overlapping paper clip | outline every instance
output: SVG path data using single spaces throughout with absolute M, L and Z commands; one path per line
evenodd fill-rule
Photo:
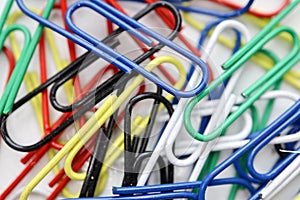
M 283 0 L 279 8 L 273 11 L 254 5 L 254 0 L 249 0 L 244 6 L 221 0 L 203 1 L 174 0 L 166 1 L 149 0 L 139 1 L 91 0 L 56 1 L 52 0 L 36 1 L 16 0 L 5 0 L 0 22 L 0 46 L 6 58 L 1 63 L 8 66 L 8 76 L 3 75 L 0 105 L 1 138 L 0 159 L 4 174 L 10 174 L 13 167 L 3 161 L 9 157 L 23 156 L 20 163 L 15 163 L 21 171 L 3 180 L 0 199 L 35 199 L 35 194 L 40 195 L 37 199 L 192 199 L 299 199 L 299 184 L 290 184 L 299 178 L 300 170 L 299 144 L 300 134 L 300 73 L 297 69 L 300 58 L 299 36 L 294 28 L 280 24 L 284 18 L 294 18 L 292 11 L 299 7 L 300 0 Z M 260 29 L 255 35 L 244 22 Z M 200 33 L 199 41 L 192 38 Z M 292 188 L 291 192 L 287 193 L 285 188 Z M 37 138 L 37 131 L 42 135 Z

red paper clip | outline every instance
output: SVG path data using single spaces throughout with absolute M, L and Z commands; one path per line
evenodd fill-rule
M 251 9 L 247 12 L 258 17 L 270 18 L 276 15 L 284 9 L 290 2 L 290 0 L 284 0 L 280 7 L 276 10 L 271 12 L 259 11 L 249 8 Z M 231 2 L 227 0 L 211 0 L 213 1 L 224 5 L 230 7 L 234 9 L 240 9 L 242 6 L 238 4 Z

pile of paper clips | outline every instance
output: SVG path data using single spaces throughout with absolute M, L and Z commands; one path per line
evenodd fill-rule
M 254 5 L 254 0 L 249 0 L 243 5 L 234 4 L 241 1 L 213 0 L 202 1 L 176 0 L 163 1 L 151 0 L 130 1 L 122 0 L 1 0 L 3 6 L 0 23 L 1 70 L 1 94 L 0 199 L 115 199 L 252 199 L 299 199 L 300 150 L 299 146 L 300 132 L 300 46 L 298 34 L 294 28 L 282 24 L 284 20 L 297 15 L 293 13 L 299 6 L 300 0 L 288 0 L 276 1 L 279 8 L 271 12 L 265 8 Z

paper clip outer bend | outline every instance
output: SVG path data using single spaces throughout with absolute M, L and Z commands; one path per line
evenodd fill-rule
M 30 33 L 28 29 L 23 26 L 14 25 L 10 26 L 3 31 L 1 35 L 2 39 L 1 40 L 0 47 L 3 47 L 4 38 L 6 38 L 11 31 L 15 30 L 19 30 L 24 33 L 25 41 L 21 57 L 16 64 L 14 72 L 12 74 L 10 81 L 9 81 L 5 90 L 1 98 L 0 105 L 0 111 L 1 115 L 9 113 L 12 109 L 14 102 L 28 66 L 38 42 L 42 32 L 43 26 L 39 24 L 34 34 L 31 39 Z M 9 0 L 6 5 L 4 13 L 3 13 L 1 22 L 4 23 L 11 8 L 13 1 Z M 48 18 L 52 9 L 51 4 L 44 9 L 43 18 Z M 0 24 L 0 27 L 3 27 L 4 24 Z M 23 50 L 26 49 L 26 51 Z
M 107 120 L 112 114 L 122 103 L 127 97 L 135 88 L 135 84 L 140 83 L 144 78 L 140 75 L 135 78 L 133 84 L 128 89 L 117 98 L 116 95 L 111 95 L 107 100 L 86 123 L 70 140 L 55 156 L 52 160 L 49 161 L 46 165 L 31 181 L 24 190 L 22 194 L 20 199 L 24 200 L 28 199 L 29 194 L 34 188 L 51 170 L 64 156 L 70 152 L 75 152 L 75 156 L 87 140 L 88 141 L 93 135 Z M 160 57 L 150 62 L 146 67 L 147 70 L 151 70 L 156 66 L 168 60 L 168 57 Z
M 184 113 L 184 121 L 185 127 L 192 137 L 198 140 L 203 141 L 209 141 L 214 139 L 220 135 L 222 131 L 229 127 L 240 115 L 244 112 L 262 95 L 273 85 L 285 75 L 299 60 L 299 40 L 297 35 L 295 31 L 290 28 L 286 27 L 281 27 L 274 30 L 268 34 L 262 39 L 237 62 L 233 66 L 228 69 L 216 79 L 200 94 L 192 99 L 187 106 Z M 217 127 L 213 132 L 206 135 L 199 134 L 192 126 L 190 117 L 193 109 L 199 101 L 205 97 L 211 91 L 224 80 L 228 78 L 231 74 L 239 68 L 254 54 L 261 49 L 268 42 L 276 36 L 283 32 L 289 33 L 293 39 L 294 44 L 290 52 L 279 62 L 275 64 L 273 68 L 269 71 L 245 91 L 241 94 L 248 99 L 241 105 L 240 105 L 238 110 L 237 110 L 228 117 L 221 126 Z M 255 94 L 252 93 L 257 90 Z
M 74 88 L 76 97 L 77 97 L 82 93 L 80 83 L 80 79 L 78 75 L 71 80 L 69 81 L 64 85 L 66 90 L 66 94 L 70 103 L 74 100 L 71 98 L 70 92 L 72 92 L 70 89 L 72 88 L 71 85 L 74 84 Z M 66 30 L 69 30 L 68 26 L 67 28 L 65 17 L 64 17 L 68 6 L 66 0 L 61 0 L 60 3 L 61 4 L 56 4 L 54 5 L 54 9 L 59 9 L 61 10 L 61 14 L 63 21 L 64 26 Z M 71 40 L 67 40 L 69 51 L 70 61 L 72 62 L 76 60 L 76 51 L 75 42 L 74 44 Z M 79 122 L 79 126 L 81 126 L 85 123 L 85 119 L 86 118 L 82 117 L 78 120 Z M 54 51 L 52 54 L 54 55 L 54 59 L 57 60 L 58 55 L 58 52 L 57 51 L 55 55 Z M 61 65 L 62 63 L 61 69 L 68 65 L 62 62 Z M 50 32 L 49 28 L 45 30 L 48 32 Z M 49 36 L 49 34 L 47 34 L 47 35 L 50 41 L 51 39 Z M 50 47 L 52 50 L 53 44 L 52 46 L 50 42 Z M 53 41 L 53 36 L 52 39 Z
M 168 92 L 179 97 L 191 97 L 199 93 L 203 90 L 207 83 L 209 76 L 207 65 L 200 59 L 188 51 L 184 49 L 168 39 L 144 26 L 131 18 L 121 13 L 105 3 L 101 1 L 87 1 L 77 2 L 70 6 L 66 14 L 68 26 L 70 27 L 72 31 L 84 38 L 78 37 L 57 26 L 51 22 L 38 16 L 27 9 L 22 0 L 17 0 L 18 5 L 22 11 L 45 26 L 52 29 L 70 39 L 76 43 L 89 50 L 111 63 L 112 63 L 127 73 L 133 69 L 158 85 Z M 177 90 L 154 75 L 148 72 L 124 56 L 110 48 L 94 38 L 85 33 L 74 25 L 72 21 L 72 15 L 76 10 L 83 6 L 88 7 L 100 13 L 104 12 L 104 14 L 115 14 L 115 17 L 107 15 L 111 20 L 117 24 L 123 29 L 128 30 L 128 23 L 131 27 L 131 29 L 137 29 L 132 32 L 130 31 L 131 34 L 138 30 L 153 38 L 162 44 L 169 47 L 198 65 L 201 69 L 203 75 L 201 80 L 195 88 L 189 91 L 181 91 Z M 166 2 L 163 2 L 163 6 L 170 9 L 170 10 L 176 17 L 176 12 L 178 12 L 174 6 Z M 158 6 L 161 2 L 152 4 L 152 8 Z M 145 7 L 146 11 L 151 8 Z M 53 0 L 47 2 L 52 4 Z
M 293 159 L 291 159 L 291 156 L 288 156 L 277 163 L 276 164 L 272 169 L 271 171 L 262 173 L 256 171 L 255 167 L 254 166 L 254 160 L 256 156 L 263 147 L 271 141 L 274 137 L 266 137 L 262 142 L 254 147 L 247 157 L 247 168 L 249 172 L 249 173 L 254 179 L 266 182 L 275 178 L 280 172 L 284 170 L 284 168 L 288 166 Z M 296 125 L 299 121 L 299 118 L 294 124 L 290 124 L 292 125 Z M 296 155 L 298 154 L 293 154 Z

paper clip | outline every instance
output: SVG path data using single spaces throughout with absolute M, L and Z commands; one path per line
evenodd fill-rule
M 20 8 L 24 13 L 45 26 L 52 29 L 70 39 L 76 43 L 89 50 L 106 60 L 108 62 L 113 64 L 126 72 L 130 72 L 132 69 L 141 74 L 161 87 L 168 92 L 179 97 L 191 97 L 201 92 L 204 88 L 208 80 L 209 74 L 206 64 L 200 59 L 188 51 L 180 47 L 176 44 L 157 33 L 144 26 L 131 18 L 125 15 L 103 2 L 94 0 L 88 1 L 77 2 L 70 6 L 66 14 L 68 27 L 69 26 L 72 31 L 81 36 L 80 38 L 57 26 L 51 22 L 40 17 L 33 13 L 28 9 L 27 9 L 22 0 L 16 0 Z M 161 44 L 169 47 L 196 64 L 200 67 L 203 75 L 201 81 L 196 87 L 189 91 L 180 91 L 173 88 L 171 86 L 145 70 L 138 65 L 127 58 L 81 30 L 72 22 L 72 15 L 79 7 L 87 7 L 109 18 L 113 22 L 119 25 L 123 29 L 130 30 L 130 34 L 134 34 L 138 38 L 147 43 L 152 43 L 137 31 L 142 32 L 158 41 Z M 144 12 L 149 12 L 154 8 L 160 6 L 168 8 L 177 18 L 178 16 L 176 9 L 170 4 L 165 2 L 162 4 L 159 2 L 145 8 Z M 53 5 L 54 0 L 52 0 L 47 3 Z M 180 17 L 175 20 L 181 21 Z
M 80 197 L 91 197 L 97 194 L 95 194 L 96 187 L 98 182 L 100 182 L 99 186 L 103 185 L 104 182 L 107 178 L 107 174 L 103 169 L 102 171 L 103 165 L 103 163 L 106 163 L 105 166 L 111 166 L 105 162 L 104 161 L 106 154 L 115 126 L 118 122 L 117 117 L 118 111 L 116 111 L 110 118 L 107 124 L 107 128 L 101 127 L 97 137 L 97 141 L 94 148 L 89 164 L 85 179 L 84 180 L 80 193 Z M 119 96 L 124 90 L 124 89 L 125 84 L 123 87 L 118 89 L 117 92 L 117 96 Z M 139 94 L 143 93 L 145 89 L 144 87 L 140 87 L 140 89 L 137 94 Z M 124 116 L 123 111 L 120 115 L 120 116 Z M 74 162 L 73 160 L 72 163 Z
M 163 151 L 166 146 L 168 150 L 172 149 L 173 144 L 180 130 L 180 126 L 182 125 L 183 117 L 183 113 L 185 106 L 189 101 L 185 99 L 181 99 L 178 104 L 178 105 L 173 114 L 160 139 L 153 152 L 153 154 L 149 160 L 138 182 L 138 185 L 144 185 L 149 176 L 149 172 L 153 170 L 154 164 L 157 159 L 159 154 Z M 170 154 L 170 151 L 167 151 L 167 155 L 171 162 L 176 165 L 186 166 L 192 163 L 197 159 L 200 154 L 199 149 L 198 149 L 188 158 L 181 160 L 177 159 L 176 156 Z M 236 25 L 239 30 L 244 33 L 249 40 L 250 37 L 247 30 L 244 26 L 237 22 L 231 21 L 225 22 L 219 27 L 218 31 L 220 31 L 228 25 L 229 26 Z M 208 58 L 208 56 L 212 50 L 216 39 L 215 36 L 210 42 L 207 50 L 204 55 L 203 59 L 205 62 Z M 197 79 L 197 74 L 194 73 L 191 78 L 191 84 Z M 218 35 L 218 33 L 215 34 Z
M 226 85 L 218 103 L 215 107 L 215 109 L 211 116 L 211 118 L 208 123 L 205 129 L 204 135 L 209 132 L 213 130 L 213 128 L 220 125 L 225 118 L 229 115 L 233 108 L 236 99 L 236 95 L 232 94 L 233 90 L 236 85 L 241 74 L 243 70 L 243 67 L 234 73 L 230 78 Z M 199 143 L 198 150 L 189 157 L 183 160 L 177 159 L 171 148 L 170 148 L 174 142 L 176 137 L 174 137 L 172 133 L 172 137 L 169 137 L 166 146 L 166 154 L 169 159 L 172 163 L 182 163 L 190 164 L 195 162 L 197 157 L 198 160 L 193 170 L 189 180 L 194 182 L 197 178 L 204 163 L 203 160 L 206 160 L 207 156 L 206 149 L 211 149 L 215 144 L 215 142 L 205 143 Z M 207 53 L 203 54 L 203 59 L 206 60 L 208 56 L 212 51 L 213 46 L 215 45 L 218 37 L 225 28 L 233 28 L 243 33 L 243 34 L 248 42 L 250 39 L 250 35 L 247 29 L 244 25 L 232 20 L 225 20 L 217 26 L 208 44 L 206 49 L 205 49 Z M 250 133 L 252 124 L 251 121 L 245 127 L 245 129 L 241 132 L 241 136 L 246 136 Z M 233 136 L 223 136 L 222 141 L 231 141 L 240 137 L 240 134 Z
M 271 20 L 269 24 L 262 29 L 259 33 L 252 38 L 252 41 L 243 47 L 233 56 L 223 64 L 223 68 L 226 69 L 230 68 L 234 63 L 238 60 L 254 46 L 258 42 L 274 28 L 285 16 L 289 14 L 289 12 L 295 8 L 300 2 L 299 0 L 294 0 L 287 6 L 275 17 Z
M 248 142 L 249 142 L 249 138 L 239 139 L 240 140 L 225 141 L 227 140 L 222 141 L 222 140 L 223 135 L 212 148 L 211 150 L 213 151 L 217 151 L 230 150 L 241 148 L 243 146 Z M 282 99 L 280 98 L 285 99 L 293 101 L 297 101 L 299 99 L 299 95 L 295 95 L 294 93 L 281 90 L 277 90 L 279 91 L 269 91 L 262 95 L 259 100 Z M 293 142 L 298 141 L 300 137 L 300 132 L 298 131 L 297 133 L 293 133 L 286 135 L 279 136 L 273 139 L 270 143 L 271 144 L 281 144 Z M 187 150 L 186 148 L 190 143 L 183 142 L 178 144 L 177 152 L 178 151 L 179 152 L 183 151 L 187 154 L 193 153 L 198 147 L 196 143 L 191 144 L 191 148 Z M 205 111 L 204 107 L 205 108 L 213 107 L 211 106 L 213 105 L 206 103 L 205 103 L 199 108 L 204 110 L 203 114 L 207 112 L 207 114 L 212 113 L 209 111 Z M 240 99 L 236 101 L 238 102 L 236 103 L 243 103 L 244 99 Z
M 22 81 L 34 51 L 36 47 L 43 29 L 43 26 L 41 25 L 38 26 L 32 38 L 31 37 L 30 32 L 26 27 L 18 25 L 12 25 L 3 30 L 3 27 L 7 17 L 11 9 L 13 2 L 14 1 L 10 0 L 6 3 L 5 9 L 1 17 L 0 31 L 2 29 L 1 36 L 2 37 L 0 46 L 3 47 L 5 39 L 12 32 L 17 30 L 22 32 L 24 35 L 24 41 L 23 50 L 21 55 L 17 62 L 13 73 L 12 73 L 10 81 L 9 81 L 5 90 L 1 98 L 0 105 L 0 111 L 1 115 L 11 112 L 15 99 Z M 43 15 L 44 18 L 48 18 L 50 14 L 51 10 L 50 6 L 45 8 Z
M 284 76 L 284 80 L 290 84 L 294 87 L 298 89 L 300 89 L 300 72 L 299 72 L 295 70 L 291 70 Z M 251 20 L 251 22 L 258 26 L 258 27 L 263 28 L 270 22 L 270 19 L 266 19 L 258 20 L 258 18 L 250 15 L 245 15 L 246 18 Z M 279 36 L 279 37 L 286 41 L 290 43 L 292 43 L 291 39 L 287 34 L 283 34 Z M 269 70 L 272 67 L 269 65 L 263 64 L 265 65 L 259 65 L 265 69 Z M 279 25 L 280 27 L 280 24 Z
M 200 7 L 187 6 L 179 4 L 175 4 L 176 7 L 181 10 L 185 12 L 190 12 L 212 16 L 225 19 L 236 17 L 248 11 L 252 4 L 253 4 L 254 0 L 249 0 L 246 5 L 238 10 L 236 10 L 228 12 L 219 12 L 214 10 L 204 9 L 198 8 Z
M 70 111 L 84 105 L 85 104 L 89 101 L 91 100 L 95 93 L 99 91 L 100 90 L 95 90 L 95 92 L 91 92 L 85 96 L 79 101 L 67 106 L 60 105 L 56 98 L 56 94 L 59 87 L 63 84 L 72 76 L 77 72 L 75 71 L 74 71 L 71 73 L 66 74 L 66 76 L 55 84 L 53 86 L 50 92 L 51 103 L 53 107 L 60 111 L 65 112 Z M 145 51 L 144 52 L 143 56 L 140 57 L 133 61 L 139 64 L 147 58 L 151 57 L 152 55 L 163 47 L 163 45 L 159 44 L 154 46 L 150 49 Z M 168 39 L 173 40 L 175 36 L 178 32 L 180 27 L 180 20 L 179 22 L 177 17 L 176 24 L 172 32 L 169 34 Z M 148 10 L 142 10 L 141 12 L 134 17 L 134 19 L 139 19 L 144 16 L 150 11 Z M 115 34 L 120 33 L 121 29 L 118 29 L 118 31 L 115 31 Z M 153 9 L 157 6 L 152 6 L 148 9 Z M 93 55 L 92 58 L 98 58 L 97 56 Z M 168 75 L 167 71 L 163 74 Z M 86 64 L 90 62 L 85 60 Z M 106 41 L 109 39 L 103 39 Z M 85 66 L 81 66 L 82 69 Z
M 40 61 L 41 81 L 42 83 L 46 82 L 47 78 L 46 66 L 45 43 L 45 39 L 46 37 L 48 43 L 56 66 L 58 70 L 62 70 L 66 62 L 68 62 L 63 59 L 62 59 L 57 51 L 57 46 L 55 42 L 54 38 L 50 30 L 45 30 L 45 34 L 42 35 L 39 42 L 39 55 Z M 43 103 L 43 109 L 44 113 L 43 115 L 45 120 L 49 122 L 49 116 L 48 99 L 47 95 L 44 94 L 48 92 L 43 91 L 42 93 Z M 15 55 L 18 56 L 20 55 L 20 48 L 18 47 L 18 43 L 14 35 L 10 35 L 10 41 L 12 45 L 13 49 Z M 8 21 L 8 24 L 14 24 L 17 19 L 25 15 L 20 11 L 15 11 L 11 16 Z M 72 92 L 70 86 L 70 81 L 69 83 L 65 85 L 65 91 L 67 95 L 68 100 L 72 102 Z M 52 142 L 52 147 L 59 149 L 61 148 L 61 145 L 55 142 Z M 48 130 L 45 132 L 49 131 L 50 123 L 45 122 L 44 125 L 48 126 L 41 130 Z M 30 81 L 28 77 L 30 75 L 25 75 L 24 79 L 26 83 L 27 82 Z M 31 91 L 35 89 L 39 85 L 38 80 L 36 80 L 38 84 L 30 90 L 28 91 Z M 33 9 L 31 10 L 37 13 L 40 12 L 34 9 Z M 36 77 L 30 77 L 30 79 L 34 79 Z M 55 8 L 58 8 L 56 4 Z M 44 97 L 45 95 L 46 99 Z M 30 74 L 32 73 L 27 73 Z M 39 123 L 42 124 L 44 123 Z
M 171 116 L 173 112 L 173 108 L 171 103 L 165 98 L 161 96 L 162 92 L 160 88 L 158 88 L 156 93 L 144 93 L 137 96 L 131 99 L 128 103 L 125 110 L 124 133 L 124 176 L 122 186 L 132 186 L 136 185 L 138 176 L 138 172 L 141 164 L 144 159 L 151 156 L 151 152 L 146 152 L 146 149 L 150 135 L 151 134 L 157 113 L 159 104 L 162 103 L 167 109 L 169 116 Z M 131 135 L 131 117 L 132 110 L 134 105 L 141 101 L 146 99 L 155 99 L 154 104 L 152 108 L 151 113 L 149 120 L 149 123 L 146 128 L 145 132 L 142 136 L 136 137 Z M 163 165 L 159 164 L 161 171 L 161 175 L 165 178 L 161 180 L 161 183 L 169 183 L 173 181 L 173 165 L 165 165 L 161 157 L 160 156 L 158 163 L 163 162 Z
M 242 58 L 231 67 L 216 79 L 199 95 L 191 100 L 187 106 L 185 110 L 184 117 L 184 123 L 187 130 L 191 136 L 198 140 L 205 141 L 209 141 L 214 139 L 220 135 L 222 131 L 229 127 L 233 122 L 235 120 L 245 111 L 263 94 L 273 85 L 282 78 L 284 74 L 288 72 L 300 59 L 299 52 L 299 40 L 297 34 L 291 28 L 285 27 L 280 27 L 267 34 L 263 36 L 264 37 L 251 48 Z M 242 95 L 248 100 L 241 105 L 240 105 L 239 109 L 233 113 L 225 120 L 223 124 L 215 129 L 211 134 L 205 135 L 200 134 L 192 127 L 190 118 L 188 117 L 191 115 L 192 111 L 196 104 L 225 79 L 227 78 L 235 71 L 241 66 L 254 54 L 259 50 L 269 41 L 279 34 L 285 32 L 290 34 L 293 39 L 293 46 L 291 51 L 287 55 L 262 77 L 257 81 L 251 87 L 244 91 Z M 251 44 L 253 45 L 253 40 L 251 40 Z M 257 90 L 255 94 L 255 90 Z
M 2 50 L 4 54 L 5 54 L 8 61 L 9 67 L 8 74 L 6 80 L 6 84 L 7 84 L 10 78 L 15 66 L 15 60 L 14 56 L 12 52 L 8 47 L 4 46 L 3 46 Z
M 251 9 L 247 12 L 258 17 L 264 17 L 270 18 L 277 15 L 279 13 L 290 3 L 290 0 L 284 0 L 278 9 L 274 11 L 270 12 L 269 13 L 265 11 L 260 11 L 255 9 Z M 234 9 L 240 9 L 241 6 L 232 2 L 228 1 L 220 0 L 211 0 L 213 1 L 224 5 L 230 7 Z
M 79 119 L 82 115 L 88 111 L 93 107 L 95 102 L 99 101 L 106 96 L 101 95 L 99 98 L 97 95 L 95 101 L 88 104 L 84 107 L 78 110 L 74 113 L 67 113 L 63 114 L 59 120 L 53 125 L 53 130 L 51 130 L 51 133 L 47 134 L 43 139 L 38 142 L 34 144 L 25 146 L 18 144 L 11 139 L 7 131 L 6 124 L 9 115 L 4 115 L 1 119 L 1 129 L 2 129 L 1 133 L 4 140 L 10 147 L 16 150 L 21 151 L 29 151 L 36 150 L 43 146 L 48 144 L 51 140 L 59 135 L 63 130 L 74 122 L 74 120 Z M 58 76 L 54 76 L 45 83 L 38 87 L 38 88 L 21 99 L 14 105 L 13 111 L 17 109 L 41 91 L 47 88 L 48 84 L 54 81 L 56 79 L 61 77 Z M 115 80 L 119 80 L 120 76 L 115 76 L 98 87 L 101 89 L 110 88 L 114 83 Z M 66 71 L 65 69 L 58 73 L 58 75 Z M 103 74 L 105 70 L 99 73 Z M 88 89 L 89 88 L 93 85 L 89 85 Z
M 299 175 L 300 171 L 299 167 L 300 165 L 300 158 L 298 155 L 298 157 L 282 170 L 274 179 L 270 181 L 270 183 L 265 186 L 259 193 L 260 198 L 265 199 L 271 199 L 280 191 L 287 186 L 288 183 L 292 181 L 295 177 Z M 293 152 L 296 153 L 298 152 Z

